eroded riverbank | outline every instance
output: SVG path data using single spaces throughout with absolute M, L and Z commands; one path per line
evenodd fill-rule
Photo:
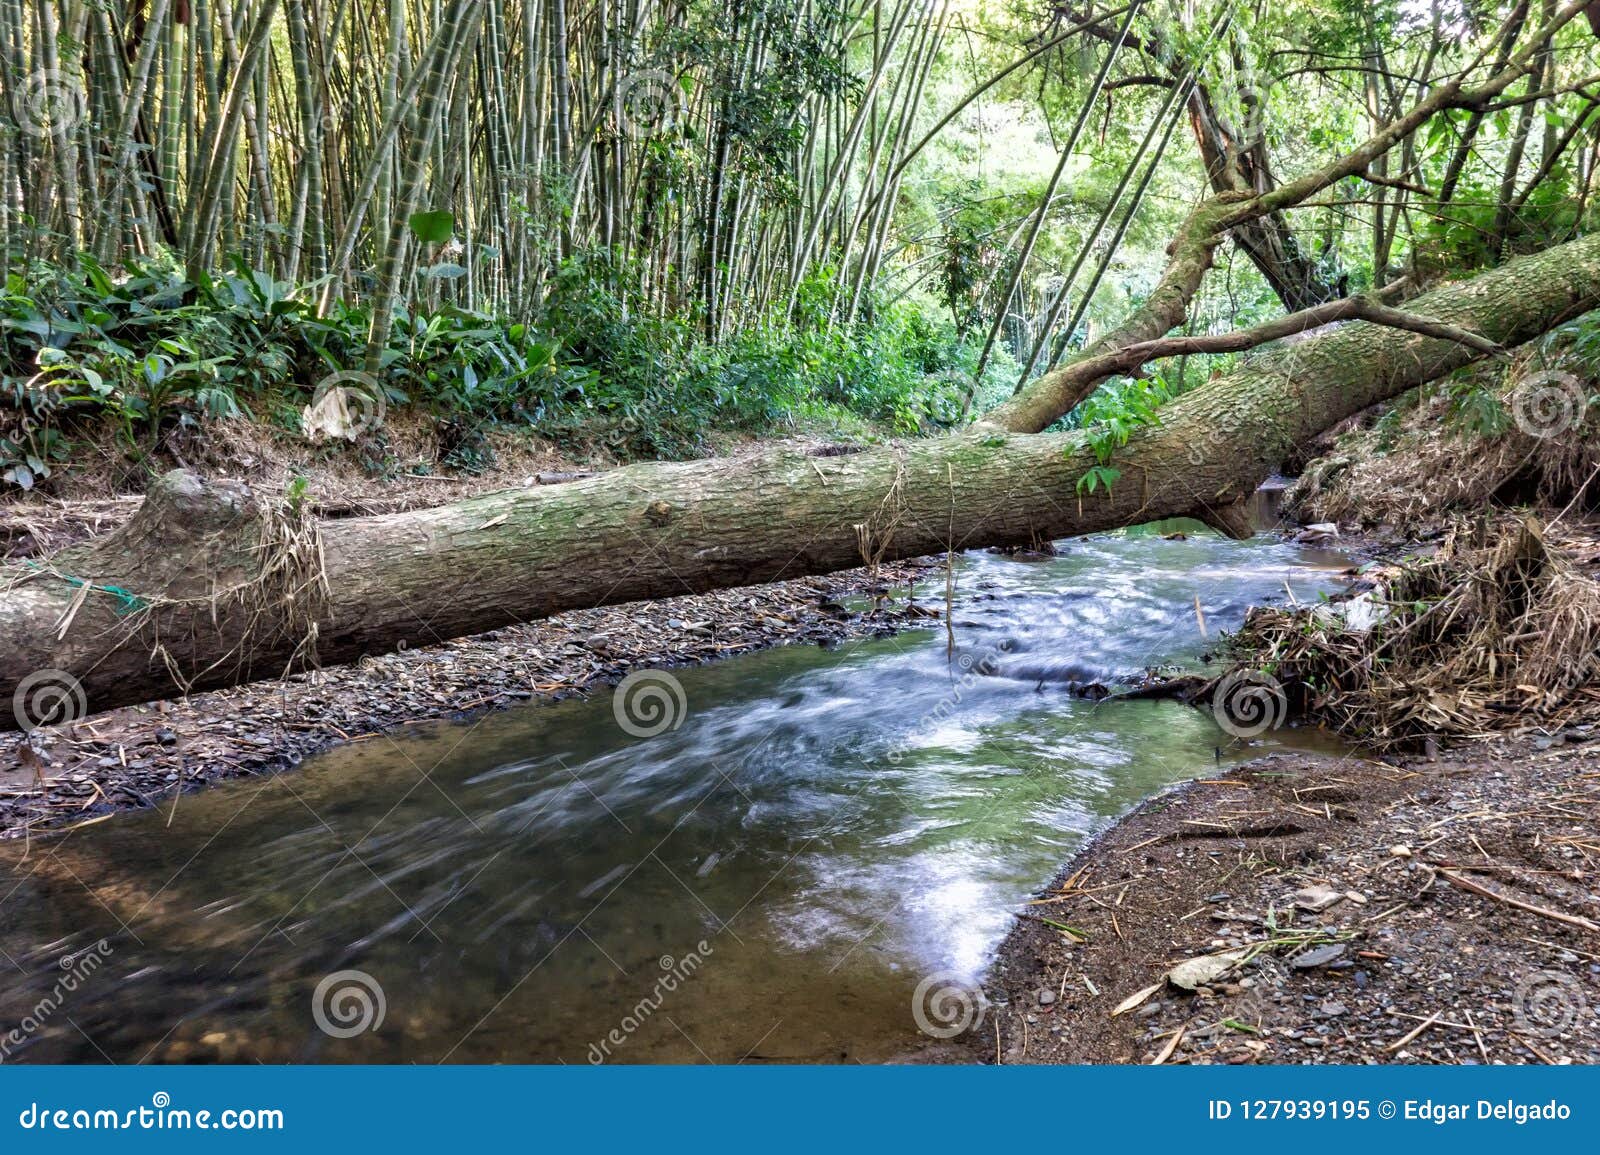
M 983 1025 L 961 1037 L 963 1061 L 1059 1063 L 1302 1063 L 1307 1062 L 1586 1063 L 1600 1061 L 1600 905 L 1595 868 L 1600 861 L 1600 729 L 1585 725 L 1550 735 L 1463 743 L 1438 755 L 1324 758 L 1293 753 L 1277 755 L 1158 794 L 1100 833 L 1023 912 L 985 981 L 989 1010 Z M 1193 991 L 1168 977 L 1176 966 L 1190 965 Z

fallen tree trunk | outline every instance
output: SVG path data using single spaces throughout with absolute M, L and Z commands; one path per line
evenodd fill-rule
M 315 523 L 230 483 L 209 484 L 181 471 L 160 479 L 131 523 L 102 540 L 62 551 L 44 564 L 0 570 L 0 690 L 17 708 L 0 714 L 0 727 L 25 726 L 184 692 L 276 676 L 311 663 L 339 664 L 407 645 L 424 645 L 572 609 L 759 583 L 953 549 L 1030 543 L 1173 516 L 1193 515 L 1229 533 L 1248 534 L 1243 502 L 1291 448 L 1355 412 L 1470 362 L 1481 353 L 1463 342 L 1354 320 L 1257 357 L 1163 409 L 1160 424 L 1135 432 L 1113 462 L 1123 475 L 1110 492 L 1078 493 L 1078 483 L 1098 461 L 1079 433 L 1029 435 L 983 430 L 834 457 L 780 450 L 749 459 L 636 465 L 568 484 L 489 494 L 435 509 Z M 1600 305 L 1600 235 L 1531 256 L 1410 302 L 1416 313 L 1509 347 Z

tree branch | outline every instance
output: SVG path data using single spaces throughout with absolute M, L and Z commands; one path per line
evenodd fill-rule
M 1486 356 L 1503 356 L 1507 352 L 1501 345 L 1471 330 L 1382 304 L 1369 296 L 1358 296 L 1330 302 L 1273 319 L 1257 326 L 1221 334 L 1162 338 L 1133 344 L 1095 359 L 1096 368 L 1104 369 L 1114 362 L 1127 372 L 1153 360 L 1185 354 L 1244 352 L 1275 340 L 1307 332 L 1335 322 L 1357 320 L 1455 342 Z
M 1455 342 L 1487 356 L 1505 355 L 1504 348 L 1488 338 L 1467 329 L 1384 305 L 1370 297 L 1359 296 L 1342 299 L 1283 316 L 1253 327 L 1220 334 L 1180 337 L 1166 337 L 1131 345 L 1113 355 L 1131 368 L 1158 359 L 1184 354 L 1206 354 L 1242 352 L 1279 339 L 1303 333 L 1335 322 L 1359 320 Z

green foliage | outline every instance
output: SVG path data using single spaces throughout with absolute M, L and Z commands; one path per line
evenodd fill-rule
M 590 371 L 555 414 L 558 425 L 581 425 L 586 415 L 623 430 L 629 451 L 675 456 L 700 449 L 703 432 L 716 428 L 757 432 L 785 428 L 808 419 L 870 421 L 904 434 L 947 427 L 959 421 L 977 351 L 950 324 L 909 303 L 869 307 L 855 324 L 836 323 L 831 314 L 844 291 L 828 270 L 817 273 L 802 284 L 793 317 L 778 312 L 713 344 L 698 338 L 692 318 L 656 316 L 648 309 L 632 272 L 606 253 L 586 253 L 563 263 L 541 318 L 548 330 L 572 335 L 569 353 Z
M 1540 351 L 1547 362 L 1561 361 L 1575 366 L 1577 370 L 1590 379 L 1600 379 L 1600 312 L 1590 312 L 1580 316 L 1553 331 L 1540 343 Z
M 1570 238 L 1578 223 L 1579 201 L 1572 195 L 1570 178 L 1563 171 L 1538 185 L 1519 209 L 1508 217 L 1504 238 L 1494 234 L 1499 192 L 1497 186 L 1462 183 L 1447 213 L 1426 219 L 1417 241 L 1419 263 L 1437 273 L 1449 275 L 1491 267 L 1510 255 L 1540 251 Z M 1450 123 L 1443 116 L 1435 124 Z
M 0 436 L 0 480 L 26 491 L 32 489 L 38 480 L 48 478 L 55 466 L 67 460 L 71 446 L 58 430 L 45 426 L 30 425 L 18 430 L 16 437 Z
M 560 262 L 538 316 L 525 323 L 453 306 L 399 308 L 376 373 L 389 405 L 420 409 L 435 418 L 447 465 L 477 471 L 493 458 L 483 430 L 501 422 L 586 444 L 601 439 L 621 454 L 678 457 L 704 452 L 706 433 L 716 429 L 758 432 L 793 427 L 800 421 L 869 422 L 903 434 L 945 428 L 960 421 L 977 353 L 948 320 L 931 317 L 916 303 L 868 304 L 860 320 L 846 325 L 831 318 L 843 289 L 831 275 L 821 272 L 803 286 L 794 318 L 775 315 L 714 345 L 700 336 L 694 314 L 662 316 L 647 300 L 636 268 L 606 250 L 587 250 Z M 342 304 L 319 317 L 316 286 L 284 284 L 235 260 L 227 272 L 190 285 L 172 265 L 150 261 L 114 278 L 87 256 L 72 270 L 43 266 L 10 276 L 0 297 L 0 327 L 6 334 L 0 377 L 10 408 L 0 411 L 0 468 L 6 482 L 28 489 L 69 456 L 71 436 L 108 423 L 135 456 L 151 452 L 167 428 L 260 413 L 291 430 L 323 377 L 361 365 L 371 319 L 367 310 Z M 1001 357 L 976 387 L 993 390 L 1015 367 Z
M 1496 437 L 1504 433 L 1511 424 L 1510 415 L 1496 392 L 1476 375 L 1466 375 L 1457 380 L 1449 380 L 1444 387 L 1449 403 L 1445 418 L 1449 427 L 1462 434 L 1486 437 Z
M 441 244 L 449 241 L 454 232 L 455 222 L 454 215 L 448 211 L 429 211 L 414 213 L 409 217 L 408 224 L 411 231 L 418 240 L 424 243 Z
M 1109 492 L 1122 473 L 1111 465 L 1115 452 L 1125 446 L 1134 430 L 1158 423 L 1157 409 L 1173 398 L 1174 392 L 1159 376 L 1136 379 L 1116 378 L 1103 384 L 1070 415 L 1068 425 L 1082 430 L 1084 443 L 1093 450 L 1098 464 L 1090 468 L 1077 482 L 1077 491 L 1081 494 L 1094 492 L 1101 485 Z
M 1121 476 L 1121 471 L 1106 464 L 1097 464 L 1086 471 L 1075 486 L 1079 494 L 1092 494 L 1098 486 L 1103 486 L 1108 495 L 1113 485 Z

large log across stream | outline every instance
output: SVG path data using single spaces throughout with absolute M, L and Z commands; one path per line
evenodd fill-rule
M 1294 447 L 1348 416 L 1483 355 L 1468 344 L 1355 320 L 1262 353 L 1162 410 L 1160 424 L 1137 431 L 1112 461 L 1122 475 L 1111 490 L 1079 494 L 1078 483 L 1097 461 L 1077 433 L 1027 434 L 992 428 L 830 457 L 785 450 L 737 459 L 635 465 L 569 484 L 496 493 L 429 510 L 315 522 L 242 485 L 172 472 L 154 483 L 140 512 L 119 531 L 34 564 L 0 569 L 0 693 L 16 707 L 0 711 L 0 729 L 278 675 L 311 663 L 336 664 L 580 608 L 765 582 L 955 549 L 1034 542 L 1187 514 L 1234 534 L 1248 533 L 1243 501 Z M 1503 346 L 1516 346 L 1600 304 L 1600 235 L 1515 260 L 1472 280 L 1436 289 L 1407 303 L 1409 312 L 1475 332 Z

